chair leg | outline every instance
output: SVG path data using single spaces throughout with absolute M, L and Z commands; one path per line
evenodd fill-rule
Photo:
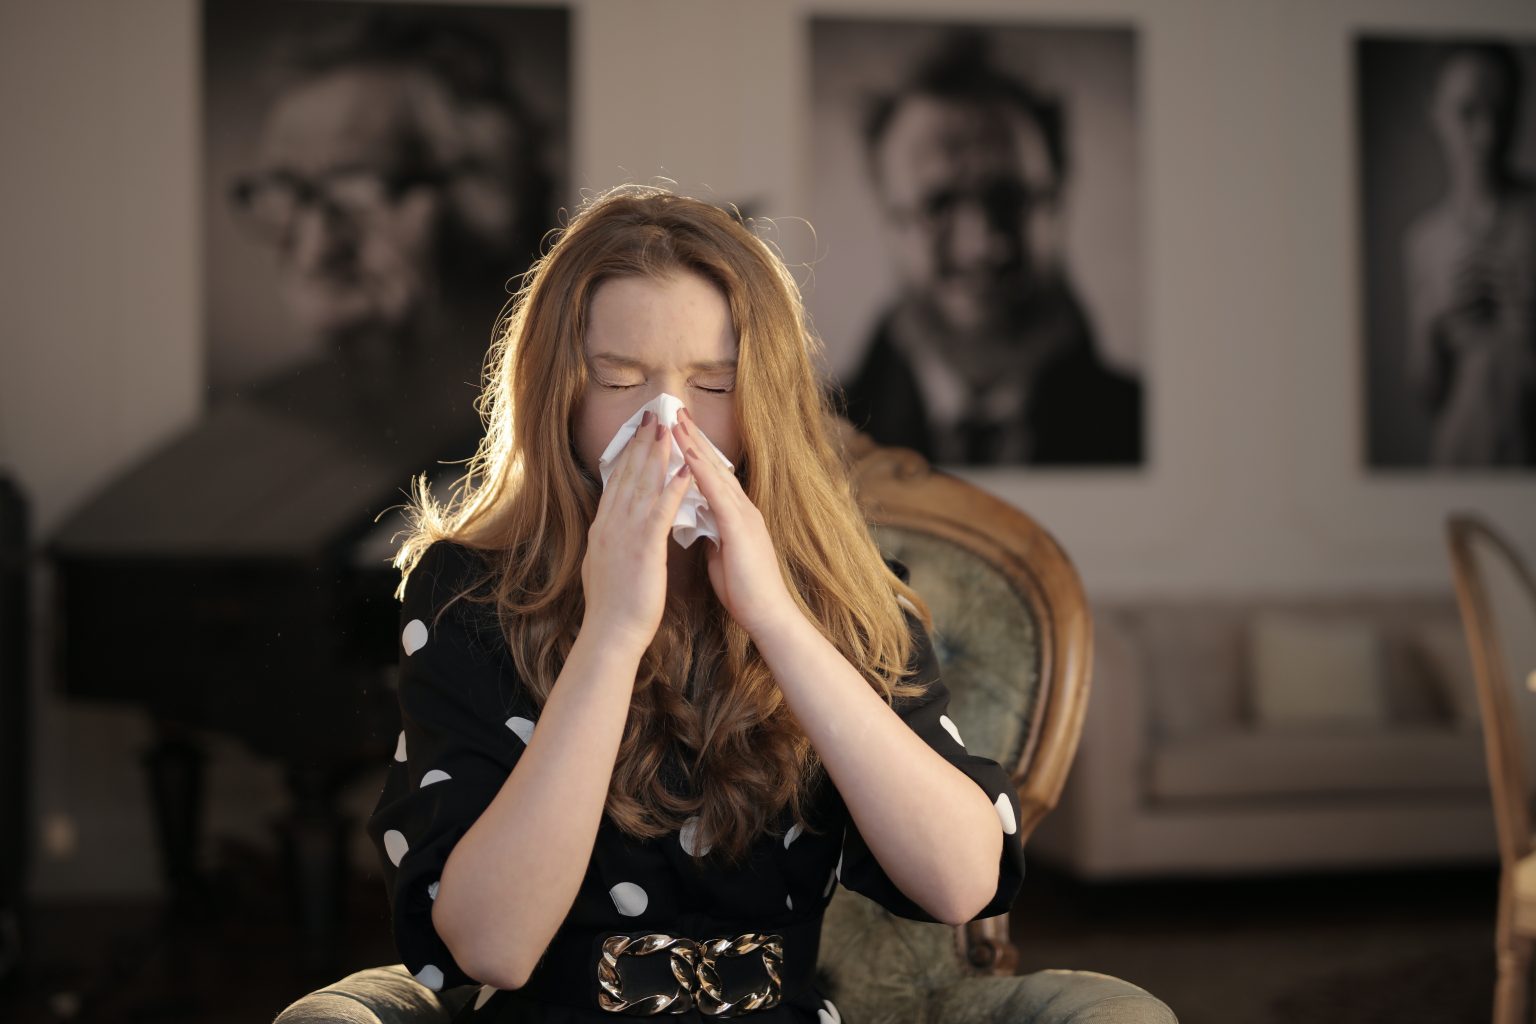
M 1532 1019 L 1527 1012 L 1529 998 L 1532 945 L 1529 940 L 1518 940 L 1509 946 L 1497 949 L 1497 975 L 1494 1003 L 1494 1024 L 1530 1024 Z
M 1533 946 L 1533 937 L 1516 932 L 1514 925 L 1514 894 L 1510 872 L 1506 869 L 1501 874 L 1495 940 L 1497 974 L 1494 1001 L 1493 1024 L 1532 1024 L 1530 995 Z

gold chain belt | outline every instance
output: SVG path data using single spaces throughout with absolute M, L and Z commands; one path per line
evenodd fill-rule
M 638 936 L 615 935 L 604 940 L 597 968 L 600 987 L 599 1004 L 604 1011 L 642 1015 L 684 1012 L 695 1006 L 703 1016 L 732 1016 L 778 1005 L 781 995 L 780 967 L 784 957 L 782 935 L 747 932 L 735 938 L 719 938 L 702 941 L 655 932 Z M 621 956 L 647 956 L 667 952 L 670 967 L 678 988 L 672 991 L 626 999 L 617 963 Z M 743 956 L 759 951 L 768 981 L 765 986 L 733 1000 L 726 1000 L 717 967 L 717 959 Z

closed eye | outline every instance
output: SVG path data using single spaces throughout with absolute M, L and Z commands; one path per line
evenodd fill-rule
M 625 390 L 639 386 L 638 384 L 629 384 L 625 385 L 611 384 L 599 380 L 595 382 L 602 388 L 611 391 Z M 709 387 L 698 385 L 692 385 L 700 390 L 716 394 L 729 394 L 733 389 L 733 387 Z

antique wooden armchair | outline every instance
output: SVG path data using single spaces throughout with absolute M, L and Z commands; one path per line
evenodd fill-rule
M 1052 537 L 1028 515 L 956 476 L 935 469 L 912 450 L 879 446 L 844 423 L 843 441 L 851 459 L 854 488 L 882 552 L 907 564 L 913 585 L 935 613 L 934 641 L 951 695 L 951 715 L 971 749 L 992 758 L 1011 772 L 1020 796 L 1023 840 L 1056 803 L 1077 746 L 1089 692 L 1092 622 L 1076 570 Z M 868 899 L 840 887 L 825 915 L 818 966 L 828 994 L 849 1022 L 904 1021 L 1164 1024 L 1176 1020 L 1167 1006 L 1135 985 L 1091 971 L 1047 970 L 1014 976 L 1018 955 L 1010 941 L 1007 915 L 955 927 L 899 919 Z M 400 964 L 359 972 L 286 1008 L 278 1024 L 349 1021 L 445 1022 L 476 990 L 434 993 L 417 984 Z

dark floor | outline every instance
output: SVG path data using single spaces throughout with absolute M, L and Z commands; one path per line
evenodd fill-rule
M 1492 933 L 1497 877 L 1494 869 L 1287 878 L 1255 881 L 1080 884 L 1036 862 L 1015 909 L 1012 928 L 1021 949 L 1021 973 L 1044 968 L 1086 969 L 1111 974 L 1143 986 L 1165 1000 L 1186 1024 L 1373 1024 L 1457 1024 L 1490 1020 L 1493 976 Z M 385 924 L 382 888 L 376 878 L 355 878 L 347 894 L 349 910 L 345 935 L 332 965 L 307 971 L 297 966 L 297 932 L 274 865 L 255 851 L 225 844 L 219 851 L 202 919 L 169 919 L 155 906 L 94 904 L 37 908 L 30 923 L 27 967 L 0 992 L 0 1020 L 16 1024 L 217 1021 L 233 1024 L 268 1024 L 282 1007 L 308 990 L 352 970 L 395 961 Z
M 1163 881 L 1084 886 L 1036 865 L 1012 914 L 1013 933 L 1021 951 L 1020 973 L 1050 967 L 1095 970 L 1138 984 L 1162 998 L 1186 1024 L 1484 1024 L 1491 1020 L 1494 961 L 1492 944 L 1498 882 L 1497 868 L 1296 876 L 1236 881 Z

